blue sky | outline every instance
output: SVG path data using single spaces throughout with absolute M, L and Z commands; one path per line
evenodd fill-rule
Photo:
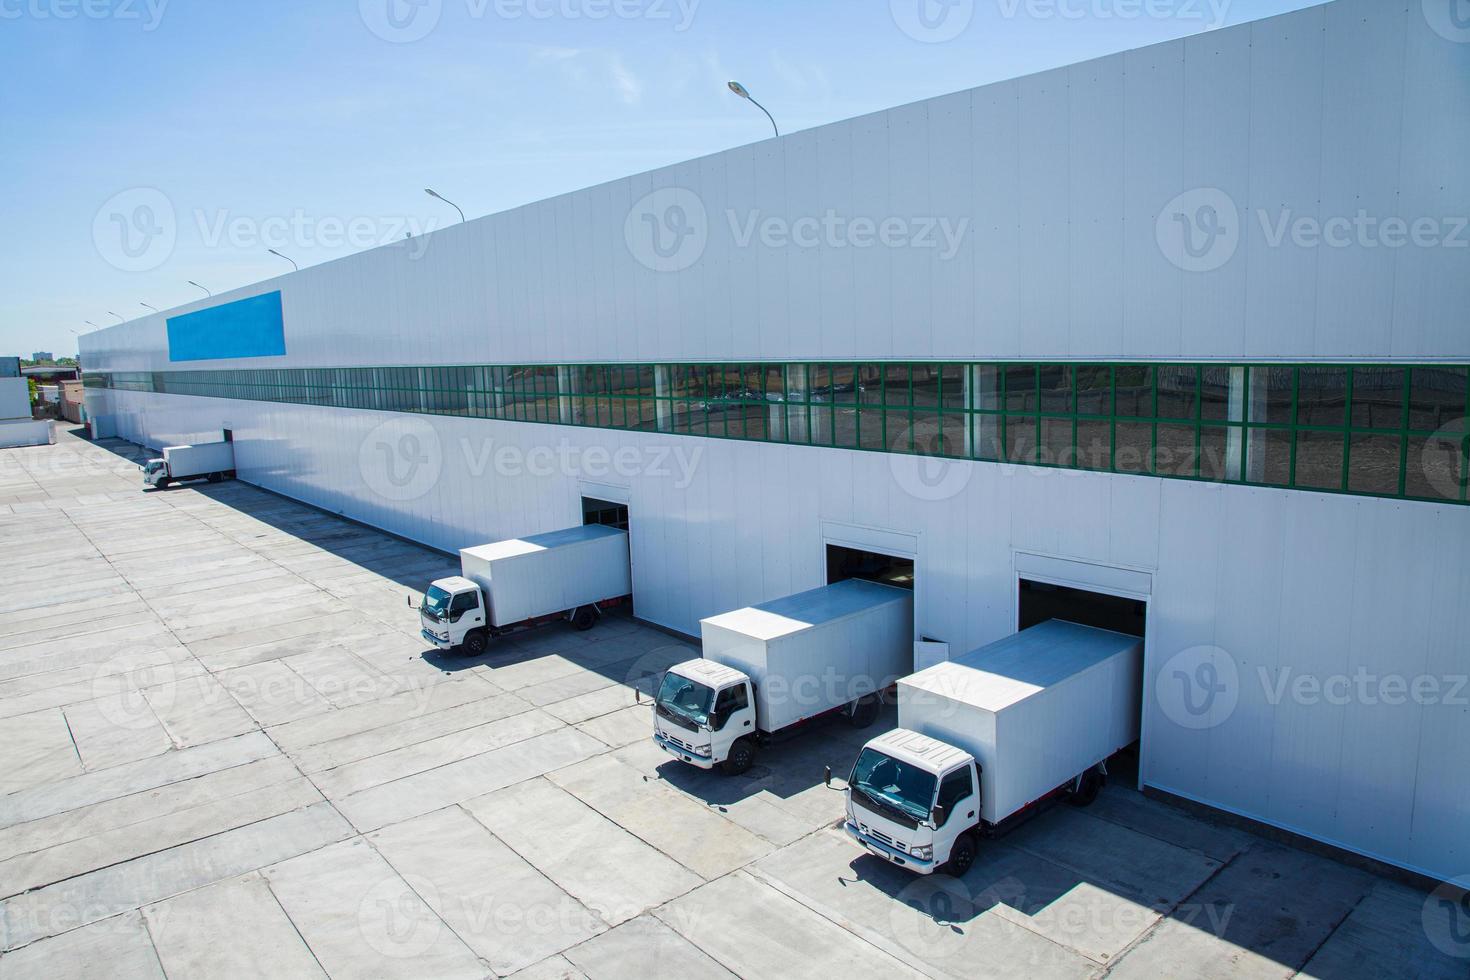
M 76 352 L 76 332 L 145 314 L 144 302 L 164 310 L 202 295 L 187 279 L 222 292 L 290 269 L 264 250 L 274 243 L 304 267 L 349 254 L 376 241 L 458 220 L 452 209 L 422 193 L 433 186 L 472 217 L 763 138 L 770 126 L 757 110 L 727 93 L 725 81 L 738 77 L 789 132 L 1054 66 L 1313 5 L 1313 0 L 494 0 L 0 0 L 0 56 L 8 81 L 0 95 L 0 211 L 7 233 L 0 249 L 0 353 Z M 164 207 L 174 210 L 174 241 L 133 256 L 118 251 L 123 221 L 157 229 Z M 931 5 L 926 23 L 912 16 L 920 2 Z

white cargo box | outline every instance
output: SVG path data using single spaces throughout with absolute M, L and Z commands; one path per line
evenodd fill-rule
M 626 596 L 631 593 L 631 572 L 627 532 L 614 528 L 593 525 L 572 528 L 464 549 L 460 551 L 462 575 L 480 586 L 490 607 L 490 622 L 498 628 L 600 601 Z
M 911 591 L 860 580 L 850 580 L 701 620 L 703 658 L 743 670 L 754 682 L 758 720 L 763 731 L 773 732 L 886 687 L 913 668 L 913 607 Z
M 982 819 L 996 824 L 1139 738 L 1143 649 L 1141 639 L 1114 632 L 1052 620 L 945 663 L 939 664 L 898 681 L 898 725 L 969 751 L 982 767 Z
M 27 447 L 54 444 L 55 438 L 52 424 L 49 420 L 23 421 L 0 421 L 0 449 Z
M 234 470 L 233 443 L 222 442 L 166 447 L 162 451 L 162 455 L 167 464 L 170 477 L 179 479 L 219 472 Z
M 32 412 L 29 393 L 28 381 L 25 377 L 0 378 L 0 420 L 31 420 Z

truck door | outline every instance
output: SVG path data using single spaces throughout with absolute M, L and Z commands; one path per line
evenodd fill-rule
M 755 733 L 754 711 L 751 705 L 748 683 L 742 682 L 719 692 L 710 719 L 710 726 L 712 730 L 712 757 L 718 761 L 728 757 L 730 747 L 738 738 Z
M 477 590 L 456 594 L 451 601 L 448 614 L 452 642 L 460 642 L 469 631 L 483 625 L 485 621 L 484 610 Z
M 943 820 L 937 825 L 934 835 L 934 860 L 941 864 L 947 861 L 954 842 L 961 834 L 975 826 L 978 818 L 979 802 L 972 763 L 968 763 L 945 775 L 940 782 L 936 802 L 944 807 Z

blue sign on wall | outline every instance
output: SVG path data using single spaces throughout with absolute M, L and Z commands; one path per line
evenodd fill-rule
M 170 361 L 185 361 L 272 356 L 286 354 L 281 293 L 276 291 L 168 318 L 167 329 Z

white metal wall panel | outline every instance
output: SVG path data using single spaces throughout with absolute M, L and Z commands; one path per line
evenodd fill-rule
M 1410 3 L 1405 58 L 1403 127 L 1399 140 L 1401 179 L 1399 205 L 1403 218 L 1427 217 L 1450 219 L 1470 213 L 1470 126 L 1470 44 L 1449 42 L 1431 29 L 1418 4 Z M 1433 356 L 1439 351 L 1462 357 L 1470 332 L 1465 329 L 1465 311 L 1470 308 L 1470 275 L 1465 274 L 1470 250 L 1465 247 L 1401 248 L 1396 250 L 1393 352 L 1396 356 Z M 1459 243 L 1470 239 L 1470 232 L 1462 228 L 1457 236 Z M 1445 5 L 1451 0 L 1427 0 Z
M 1069 327 L 1063 352 L 1068 358 L 1082 358 L 1121 348 L 1124 322 L 1123 299 L 1125 188 L 1124 132 L 1126 128 L 1124 58 L 1116 56 L 1083 63 L 1068 70 L 1070 140 L 1068 166 L 1070 214 L 1070 238 L 1068 264 L 1069 290 L 1060 292 L 1069 302 L 1067 313 Z
M 1187 112 L 1183 97 L 1186 89 L 1182 45 L 1158 45 L 1124 54 L 1125 72 L 1125 283 L 1123 351 L 1151 351 L 1154 358 L 1176 357 L 1181 353 L 1180 330 L 1183 272 L 1161 251 L 1157 230 L 1157 219 L 1172 199 L 1190 189 L 1183 182 L 1182 128 Z
M 1251 35 L 1243 31 L 1211 31 L 1184 41 L 1184 111 L 1182 119 L 1182 156 L 1181 191 L 1193 188 L 1217 188 L 1238 205 L 1236 213 L 1228 217 L 1237 222 L 1245 218 L 1244 209 L 1250 193 L 1250 160 L 1251 102 L 1239 92 L 1238 79 L 1250 77 Z M 1185 275 L 1180 279 L 1182 300 L 1179 315 L 1180 349 L 1206 357 L 1242 357 L 1246 350 L 1245 334 L 1248 252 L 1240 248 L 1227 264 L 1207 275 Z
M 1361 211 L 1380 217 L 1400 215 L 1400 146 L 1375 134 L 1402 132 L 1404 111 L 1404 50 L 1406 23 L 1399 5 L 1384 3 L 1365 7 L 1331 5 L 1324 10 L 1327 49 L 1333 56 L 1326 61 L 1323 86 L 1322 207 L 1323 215 L 1353 217 Z M 1362 352 L 1362 356 L 1389 357 L 1393 310 L 1395 250 L 1388 248 L 1332 248 L 1321 249 L 1314 343 L 1319 354 L 1343 345 Z
M 1313 340 L 1319 249 L 1296 247 L 1288 236 L 1275 246 L 1261 224 L 1262 215 L 1278 224 L 1284 219 L 1305 218 L 1320 221 L 1324 17 L 1320 6 L 1252 24 L 1250 160 L 1250 193 L 1242 243 L 1248 263 L 1246 323 L 1246 356 L 1287 357 L 1293 352 L 1315 352 Z

